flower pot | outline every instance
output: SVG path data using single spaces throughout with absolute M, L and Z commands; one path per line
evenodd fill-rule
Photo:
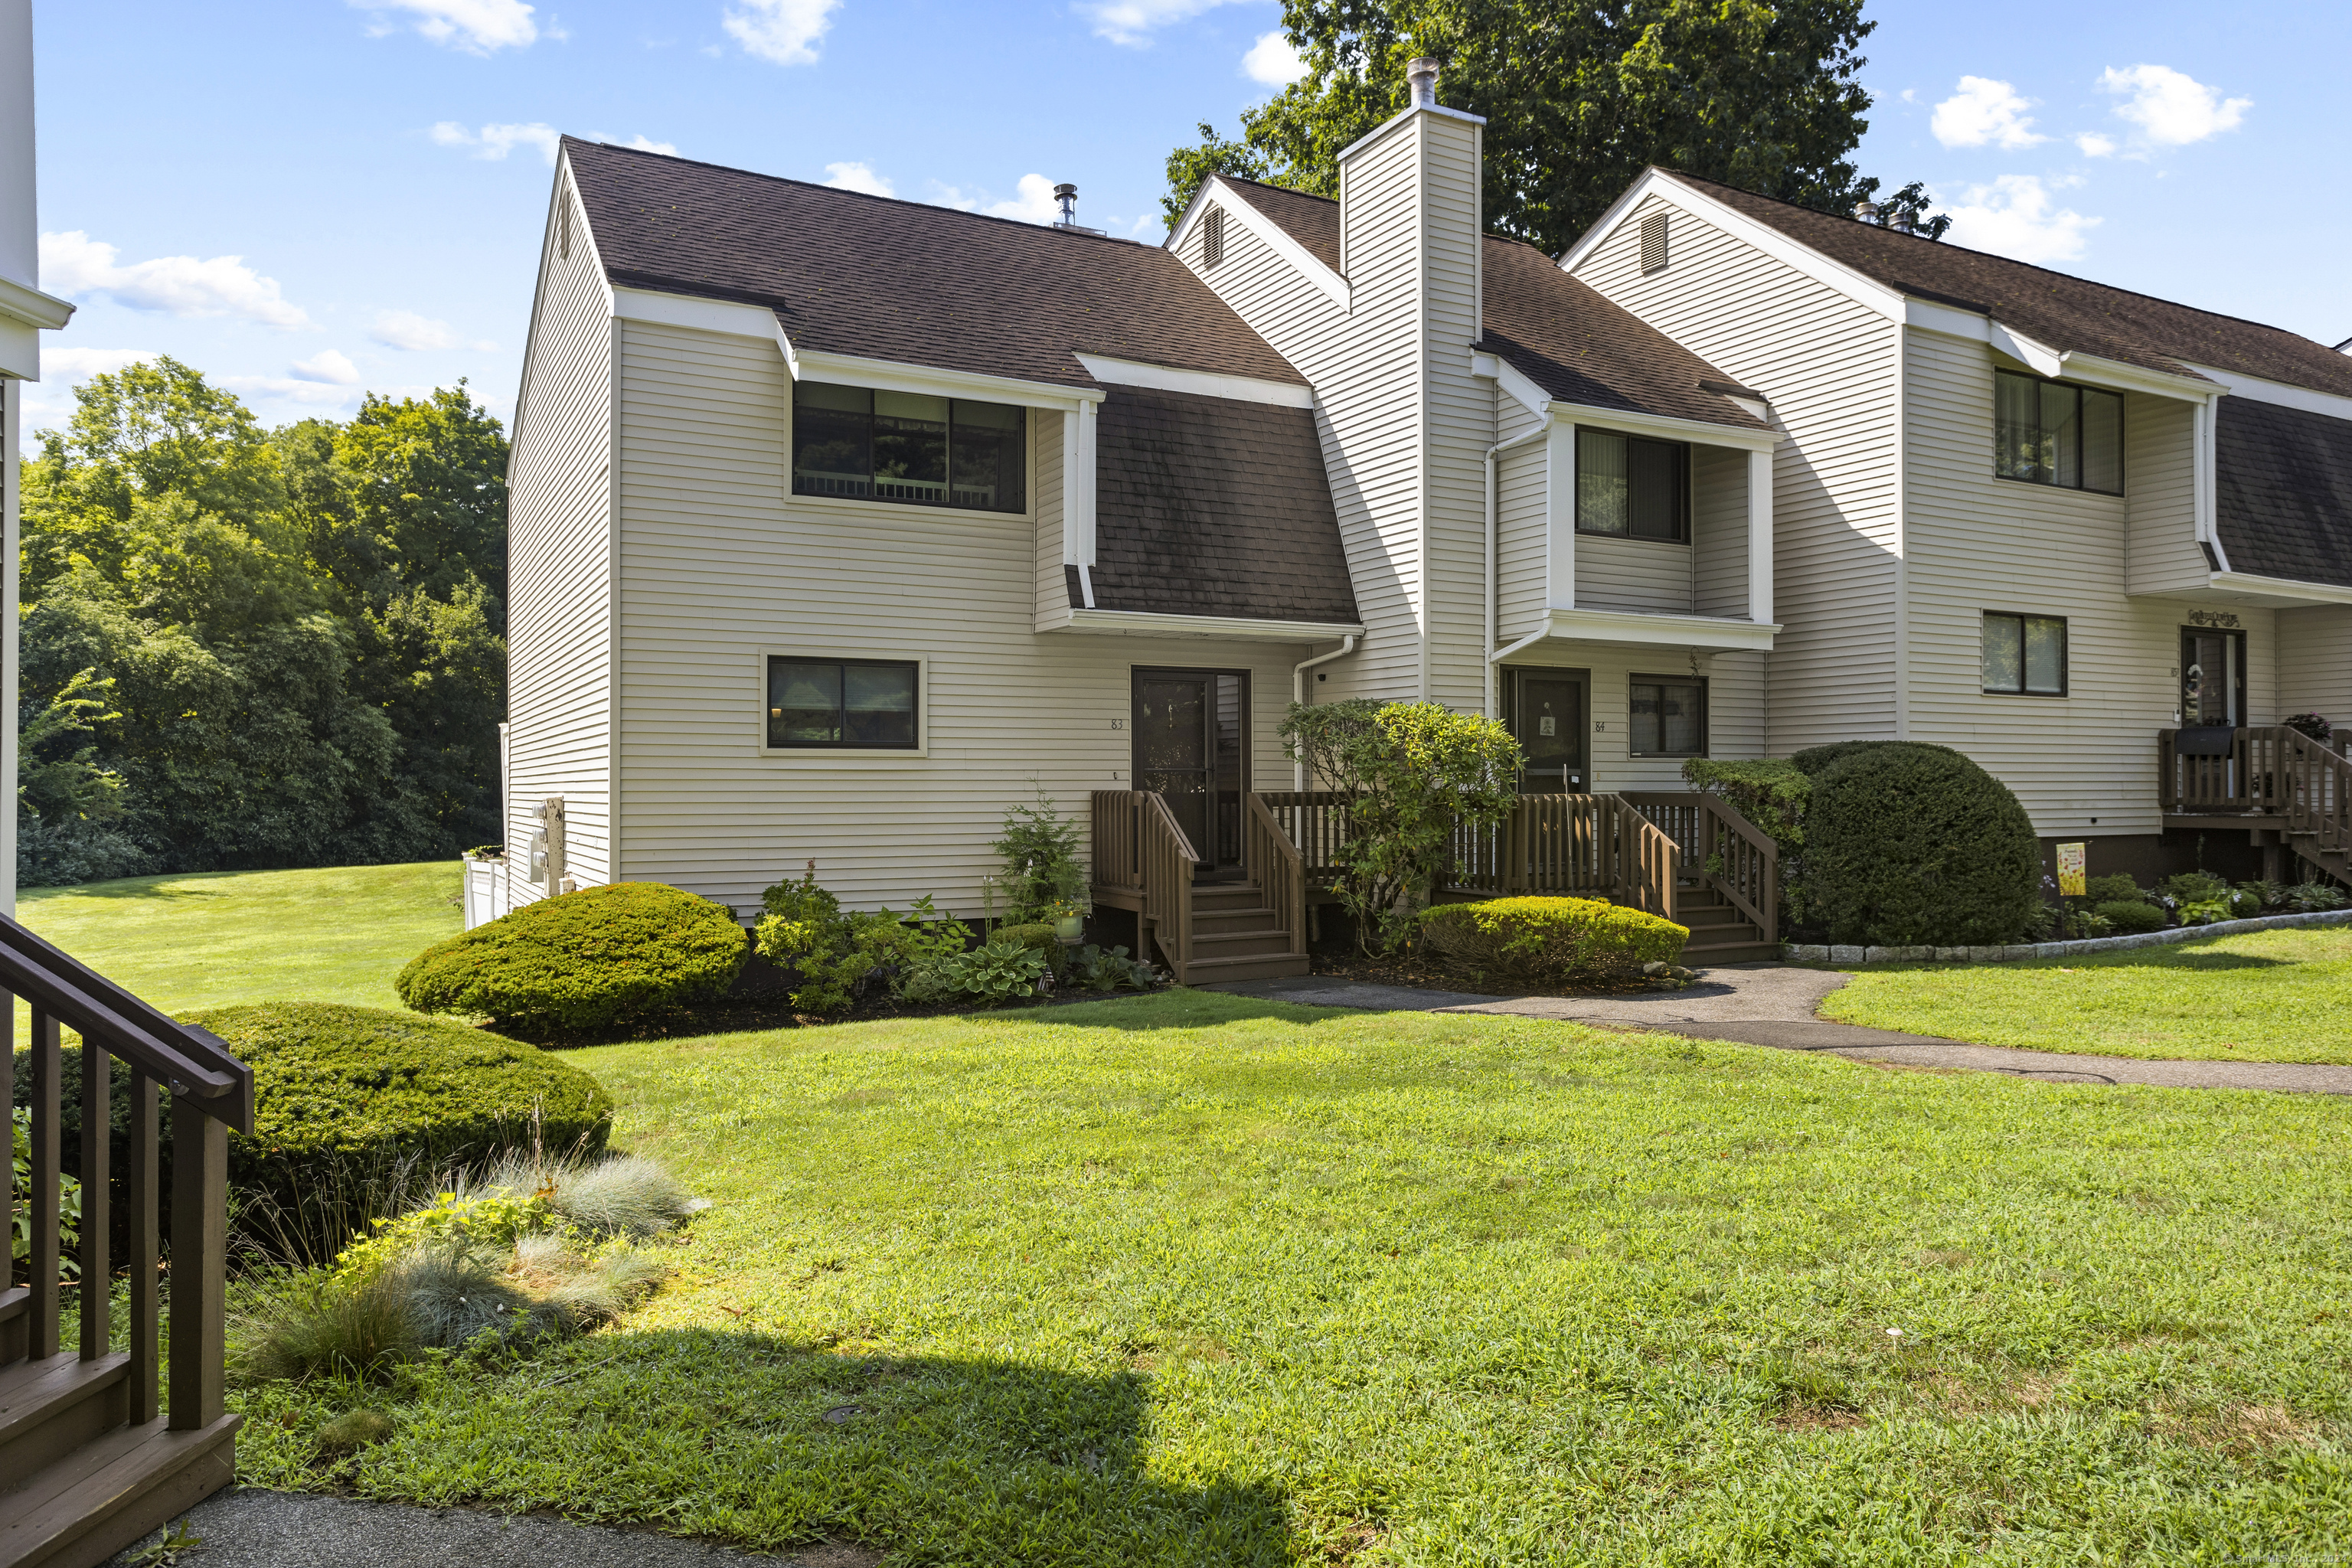
M 1055 934 L 1058 941 L 1064 943 L 1076 943 L 1084 938 L 1084 916 L 1073 915 L 1058 919 L 1055 927 Z

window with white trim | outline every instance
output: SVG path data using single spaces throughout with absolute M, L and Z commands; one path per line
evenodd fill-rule
M 1635 675 L 1631 679 L 1629 710 L 1629 752 L 1634 756 L 1695 756 L 1706 754 L 1707 693 L 1705 679 Z
M 1995 371 L 1995 470 L 1998 478 L 2111 494 L 2122 494 L 2123 398 L 2117 394 L 2006 371 Z
M 803 381 L 793 386 L 793 493 L 1005 512 L 1026 511 L 1026 409 L 1016 405 Z
M 1678 443 L 1645 439 L 1602 429 L 1580 428 L 1576 434 L 1577 470 L 1576 528 L 1579 532 L 1675 542 L 1687 541 L 1687 447 Z
M 1988 693 L 2063 697 L 2067 694 L 2067 623 L 2064 617 L 1985 611 L 1982 616 L 1981 655 L 1982 689 Z
M 920 748 L 920 665 L 913 660 L 835 659 L 772 656 L 767 658 L 767 743 L 770 749 L 856 749 L 914 751 Z

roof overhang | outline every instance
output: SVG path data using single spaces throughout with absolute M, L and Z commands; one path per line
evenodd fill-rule
M 1299 643 L 1327 641 L 1365 635 L 1362 624 L 1323 623 L 1190 616 L 1075 608 L 1063 619 L 1038 629 L 1100 635 L 1164 637 L 1193 637 Z
M 2194 367 L 2231 395 L 2252 401 L 2276 405 L 2352 422 L 2352 397 L 2273 381 L 2233 371 L 2199 364 Z
M 1300 408 L 1314 408 L 1317 397 L 1311 386 L 1219 373 L 1202 372 L 1078 353 L 1074 356 L 1095 380 L 1108 384 L 1130 385 L 1188 395 Z
M 1500 354 L 1478 351 L 1472 355 L 1472 374 L 1496 380 L 1499 387 L 1538 418 L 1699 444 L 1770 451 L 1780 437 L 1775 432 L 1573 403 L 1550 397 L 1541 386 Z
M 58 330 L 65 327 L 76 310 L 73 303 L 0 275 L 0 316 L 39 329 Z
M 778 322 L 773 332 L 796 381 L 806 379 L 890 391 L 982 400 L 1026 406 L 1072 411 L 1083 405 L 1099 405 L 1107 395 L 1100 388 L 1066 385 L 794 348 Z
M 1554 640 L 1640 646 L 1670 650 L 1715 651 L 1770 651 L 1781 625 L 1709 616 L 1555 608 L 1549 609 L 1545 627 L 1489 658 L 1495 660 Z
M 2283 608 L 2333 605 L 2352 605 L 2352 586 L 2314 583 L 2232 572 L 2210 573 L 2208 588 L 2215 594 L 2226 595 L 2233 602 Z

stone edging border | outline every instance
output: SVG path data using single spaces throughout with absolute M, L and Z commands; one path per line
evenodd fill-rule
M 2352 924 L 2352 909 L 2342 910 L 2231 921 L 2118 936 L 2006 946 L 1896 947 L 1783 943 L 1782 950 L 1786 961 L 1802 963 L 1985 963 L 2062 957 L 2169 944 L 2242 932 L 2281 928 Z

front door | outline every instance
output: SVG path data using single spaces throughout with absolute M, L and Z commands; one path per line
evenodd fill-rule
M 1242 808 L 1246 787 L 1247 676 L 1242 672 L 1137 668 L 1133 675 L 1133 774 L 1136 789 L 1160 793 L 1200 858 L 1200 879 L 1229 879 L 1242 877 Z
M 2245 637 L 2243 632 L 2184 626 L 2181 636 L 2181 723 L 2186 727 L 2216 726 L 2243 727 L 2246 722 Z
M 1518 785 L 1523 794 L 1588 793 L 1587 673 L 1580 671 L 1519 668 L 1505 672 L 1509 687 L 1507 706 L 1507 725 L 1526 757 Z

